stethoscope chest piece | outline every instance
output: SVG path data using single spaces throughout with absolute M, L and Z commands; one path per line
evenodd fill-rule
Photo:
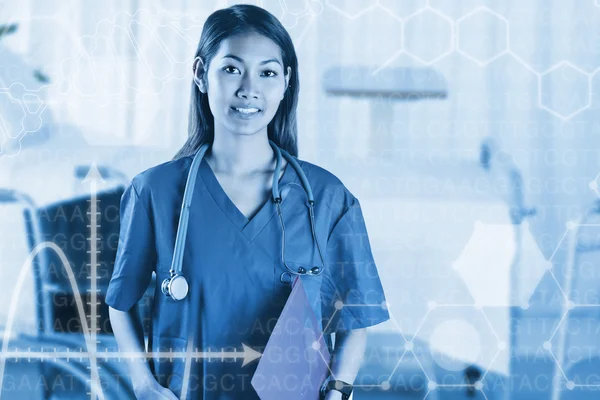
M 161 289 L 164 294 L 174 300 L 179 301 L 183 299 L 187 296 L 189 289 L 188 283 L 185 277 L 181 275 L 175 275 L 166 279 L 162 282 Z

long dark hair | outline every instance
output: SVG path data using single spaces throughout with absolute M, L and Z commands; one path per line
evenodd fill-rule
M 251 32 L 255 32 L 269 38 L 281 48 L 284 71 L 290 66 L 292 70 L 289 86 L 272 121 L 268 125 L 268 138 L 294 156 L 298 157 L 297 140 L 297 127 L 296 112 L 299 90 L 298 65 L 297 57 L 291 38 L 286 30 L 276 17 L 262 8 L 246 4 L 238 4 L 225 9 L 217 10 L 208 17 L 204 25 L 196 52 L 194 57 L 201 57 L 205 66 L 205 75 L 211 61 L 219 49 L 221 42 L 231 36 Z M 174 157 L 176 159 L 194 154 L 204 142 L 212 144 L 214 137 L 214 119 L 209 107 L 208 95 L 201 92 L 192 80 L 191 99 L 188 121 L 188 139 Z

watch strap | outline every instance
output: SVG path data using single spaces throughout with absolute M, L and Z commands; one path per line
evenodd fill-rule
M 334 390 L 338 391 L 342 393 L 342 400 L 348 400 L 354 387 L 350 384 L 340 380 L 328 380 L 328 381 L 323 392 L 324 395 L 328 393 L 329 391 Z

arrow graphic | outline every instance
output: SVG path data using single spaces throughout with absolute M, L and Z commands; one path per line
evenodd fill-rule
M 8 319 L 2 337 L 2 346 L 0 346 L 0 387 L 4 380 L 6 361 L 11 360 L 19 361 L 46 360 L 80 360 L 89 359 L 90 381 L 90 390 L 89 394 L 92 400 L 105 400 L 100 378 L 98 360 L 143 359 L 155 358 L 176 359 L 185 359 L 188 378 L 191 360 L 207 359 L 211 360 L 242 359 L 242 367 L 261 357 L 261 353 L 242 343 L 243 351 L 192 351 L 190 340 L 187 351 L 151 352 L 134 352 L 104 351 L 98 352 L 98 292 L 98 242 L 99 215 L 97 194 L 98 190 L 98 184 L 104 181 L 97 166 L 93 163 L 82 182 L 89 182 L 91 195 L 89 212 L 90 244 L 88 253 L 90 254 L 90 286 L 88 290 L 90 294 L 90 320 L 88 324 L 83 302 L 77 283 L 76 276 L 66 255 L 58 245 L 49 241 L 39 243 L 32 249 L 19 272 L 9 306 Z M 67 274 L 75 299 L 78 314 L 84 332 L 83 337 L 86 349 L 59 351 L 55 348 L 46 350 L 42 347 L 40 351 L 23 350 L 16 347 L 10 350 L 9 345 L 10 339 L 14 337 L 12 328 L 17 309 L 17 305 L 25 279 L 32 270 L 32 262 L 46 248 L 56 254 Z M 14 197 L 13 193 L 0 191 L 0 200 L 4 200 L 3 196 L 10 200 Z M 3 393 L 0 389 L 0 398 Z
M 90 243 L 90 248 L 88 252 L 90 255 L 90 311 L 90 323 L 89 332 L 91 347 L 89 360 L 90 358 L 91 379 L 98 384 L 100 384 L 96 357 L 98 324 L 98 308 L 99 304 L 98 299 L 97 279 L 98 255 L 97 245 L 98 241 L 98 218 L 97 189 L 98 182 L 103 182 L 101 175 L 95 163 L 93 163 L 82 183 L 89 182 L 91 191 L 90 206 L 90 210 L 88 214 L 90 217 L 90 223 L 88 226 L 90 229 L 90 236 L 88 239 Z M 96 400 L 96 385 L 90 385 L 90 396 L 91 400 Z
M 16 360 L 47 360 L 64 359 L 68 360 L 98 359 L 106 361 L 110 359 L 148 359 L 153 358 L 176 359 L 184 359 L 188 358 L 197 360 L 202 359 L 219 359 L 223 361 L 226 359 L 243 359 L 242 367 L 261 357 L 263 354 L 242 343 L 243 351 L 239 352 L 235 351 L 196 351 L 188 352 L 184 351 L 154 352 L 110 352 L 107 350 L 103 352 L 78 351 L 32 351 L 28 350 L 24 351 L 18 349 L 0 352 L 0 359 L 5 360 L 15 359 Z

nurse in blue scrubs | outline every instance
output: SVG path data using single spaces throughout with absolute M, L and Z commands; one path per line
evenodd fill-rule
M 206 21 L 195 56 L 189 123 L 189 138 L 174 159 L 138 174 L 122 196 L 120 237 L 114 269 L 106 297 L 113 329 L 121 352 L 145 352 L 140 320 L 134 307 L 157 274 L 148 351 L 243 351 L 242 343 L 262 353 L 291 290 L 290 275 L 282 260 L 282 229 L 271 191 L 277 159 L 274 145 L 297 157 L 296 109 L 299 90 L 298 64 L 292 40 L 279 21 L 263 9 L 249 5 L 237 5 L 214 12 Z M 295 157 L 314 194 L 314 237 L 311 228 L 307 196 L 297 170 L 283 157 L 278 180 L 285 233 L 285 262 L 293 268 L 320 266 L 320 273 L 308 277 L 307 294 L 332 352 L 331 378 L 351 386 L 359 369 L 366 343 L 365 328 L 389 319 L 383 291 L 373 258 L 359 202 L 333 173 Z M 128 360 L 135 392 L 139 399 L 259 399 L 250 383 L 257 361 L 242 366 L 242 359 L 198 358 L 189 364 L 189 379 L 184 383 L 185 359 L 150 358 Z M 179 302 L 161 292 L 161 283 L 169 277 L 184 190 L 194 155 L 203 144 L 211 145 L 197 168 L 182 265 L 190 292 Z M 331 388 L 323 397 L 328 400 L 345 398 L 340 391 Z M 331 334 L 335 332 L 335 348 L 331 343 Z

